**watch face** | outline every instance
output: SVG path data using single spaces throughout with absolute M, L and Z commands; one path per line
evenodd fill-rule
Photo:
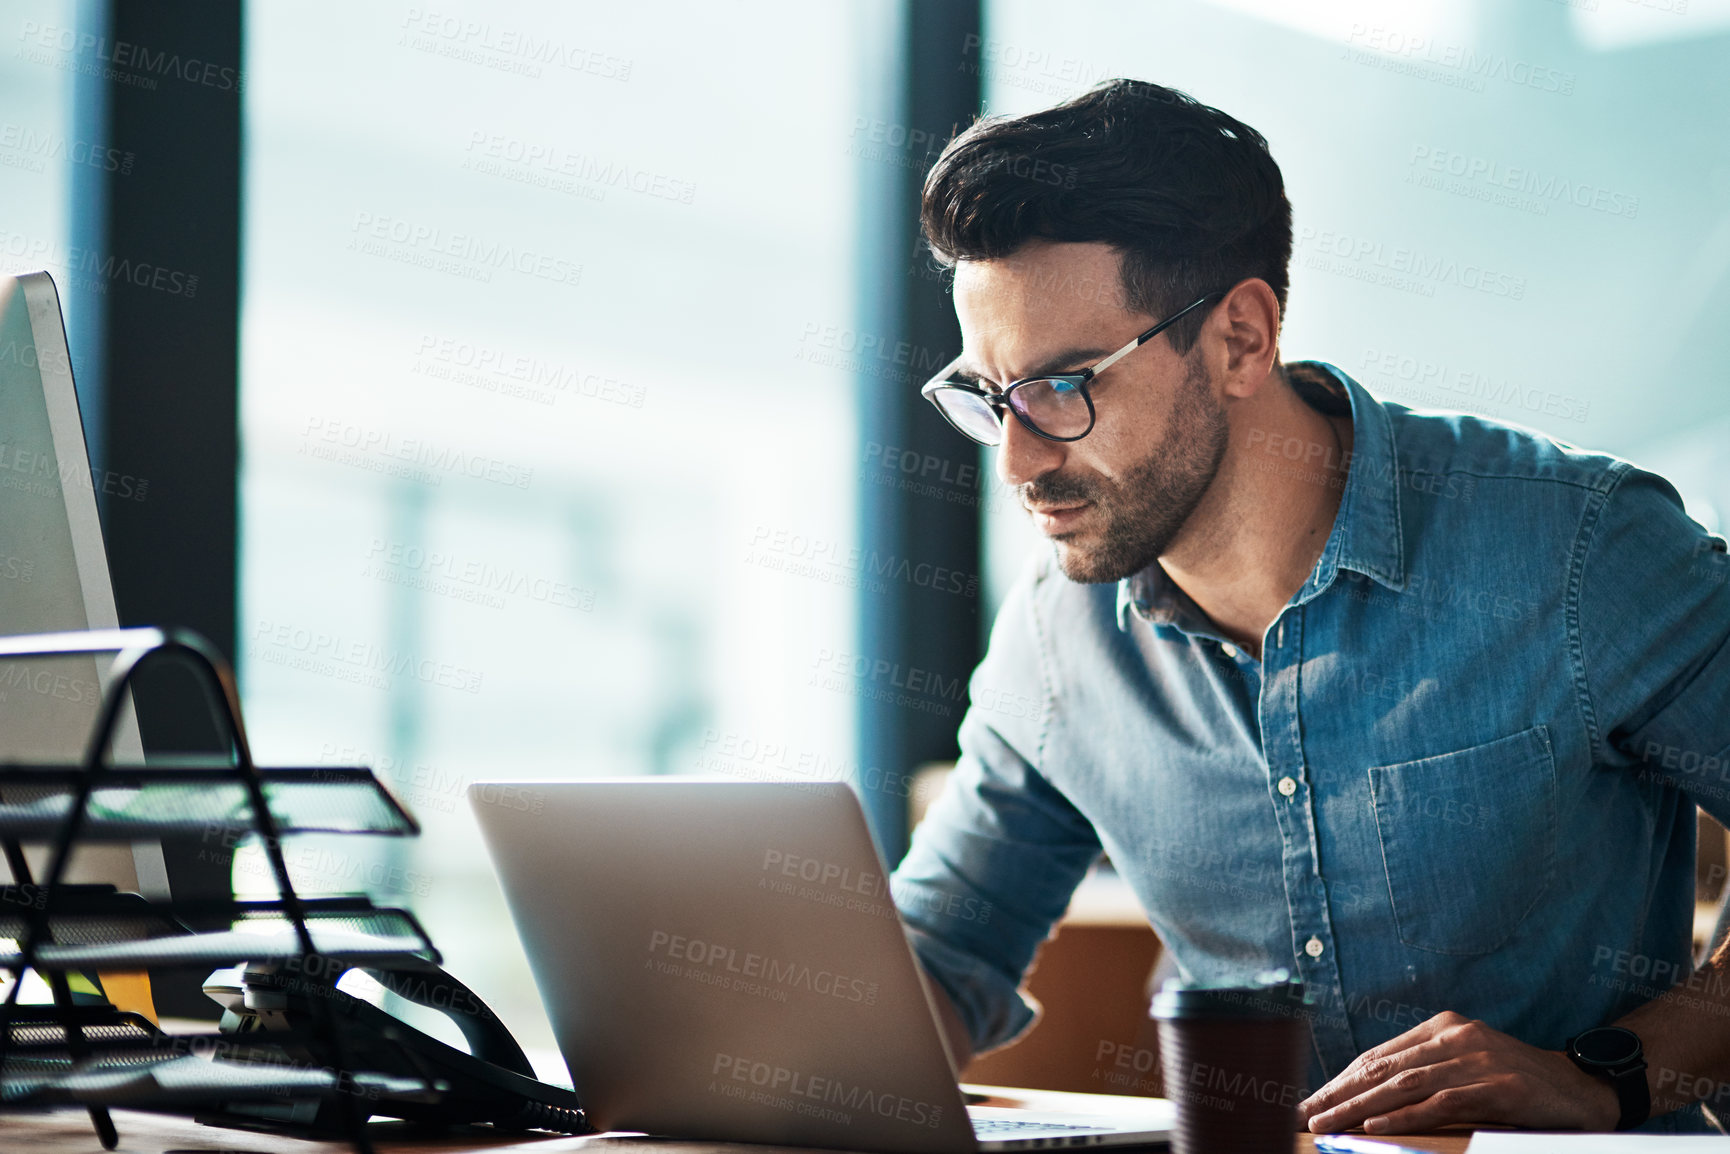
M 1640 1051 L 1640 1041 L 1633 1032 L 1619 1027 L 1600 1027 L 1583 1032 L 1574 1040 L 1574 1050 L 1584 1060 L 1595 1065 L 1610 1067 L 1618 1065 L 1635 1057 Z

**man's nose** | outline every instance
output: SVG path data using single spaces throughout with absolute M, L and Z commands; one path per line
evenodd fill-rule
M 1013 414 L 1004 413 L 1004 438 L 999 450 L 997 465 L 998 476 L 1008 487 L 1018 487 L 1059 468 L 1064 460 L 1065 446 L 1034 434 L 1023 425 Z

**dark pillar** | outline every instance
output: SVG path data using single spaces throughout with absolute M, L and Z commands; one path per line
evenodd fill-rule
M 65 291 L 81 402 L 87 425 L 119 615 L 123 625 L 174 625 L 195 628 L 233 659 L 237 616 L 238 304 L 242 82 L 242 4 L 228 0 L 89 0 L 80 6 L 75 111 L 81 133 L 110 150 L 113 166 L 79 165 L 73 191 L 74 238 Z M 136 704 L 147 752 L 213 749 L 215 730 L 189 676 L 155 674 L 139 685 Z M 164 846 L 170 885 L 176 899 L 229 894 L 228 861 L 199 860 L 199 846 Z M 156 989 L 164 1013 L 204 1015 L 216 1008 L 196 990 L 201 976 L 177 975 L 181 986 Z
M 863 681 L 859 719 L 861 786 L 879 845 L 892 864 L 906 851 L 907 776 L 922 762 L 955 757 L 957 727 L 966 704 L 966 680 L 979 656 L 982 487 L 978 483 L 979 456 L 918 394 L 919 385 L 960 351 L 960 335 L 947 285 L 918 245 L 918 203 L 925 172 L 951 136 L 971 123 L 980 110 L 980 0 L 904 0 L 889 53 L 902 70 L 897 99 L 860 135 L 864 193 L 862 205 L 861 431 L 864 468 L 860 524 L 863 552 L 858 651 L 872 666 Z M 902 479 L 936 485 L 904 488 Z

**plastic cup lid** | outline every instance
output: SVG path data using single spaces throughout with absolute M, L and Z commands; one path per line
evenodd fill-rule
M 1274 1019 L 1307 1018 L 1313 1011 L 1314 999 L 1308 996 L 1302 983 L 1291 979 L 1285 969 L 1259 973 L 1251 984 L 1186 983 L 1178 979 L 1169 979 L 1153 999 L 1150 1012 L 1155 1019 Z

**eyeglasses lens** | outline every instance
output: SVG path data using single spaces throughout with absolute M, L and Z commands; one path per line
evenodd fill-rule
M 1003 441 L 1002 424 L 996 412 L 984 398 L 974 393 L 959 389 L 944 388 L 933 391 L 933 397 L 944 414 L 958 429 L 977 442 L 989 446 L 996 446 Z
M 1041 379 L 1024 383 L 1010 392 L 1009 402 L 1013 408 L 1046 435 L 1061 438 L 1079 437 L 1089 430 L 1091 415 L 1088 403 L 1080 385 L 1073 381 L 1058 379 Z

